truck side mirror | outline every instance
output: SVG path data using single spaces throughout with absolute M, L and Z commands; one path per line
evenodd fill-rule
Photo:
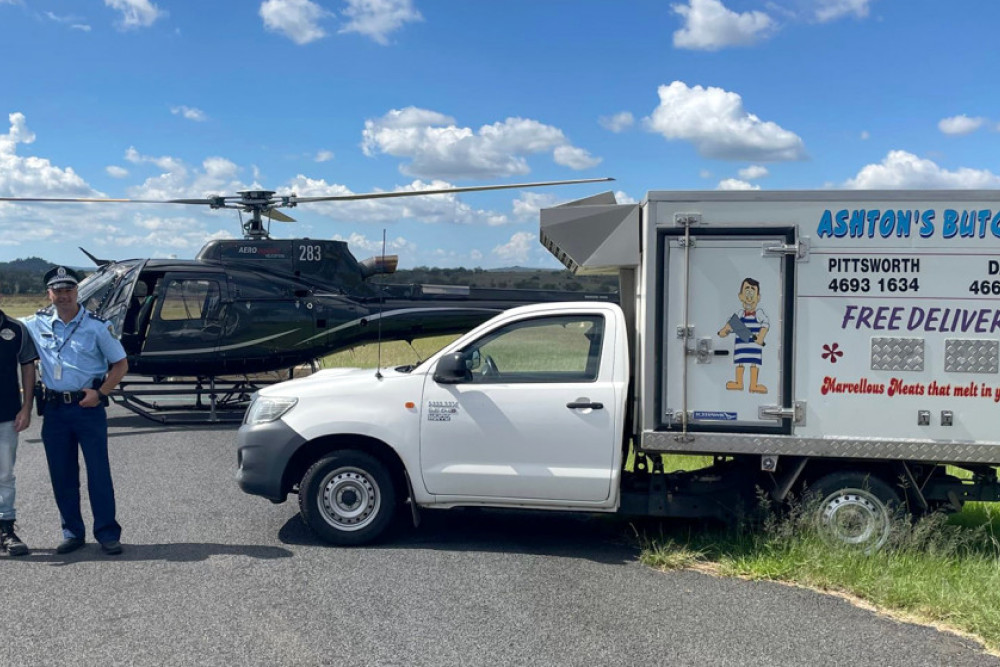
M 471 373 L 468 369 L 465 355 L 459 351 L 442 357 L 438 362 L 433 375 L 433 380 L 441 384 L 456 384 L 471 381 Z

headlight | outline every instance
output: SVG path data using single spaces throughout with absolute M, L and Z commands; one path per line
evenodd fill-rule
M 264 397 L 258 396 L 252 403 L 248 410 L 244 419 L 244 424 L 251 425 L 267 423 L 275 421 L 285 414 L 296 405 L 298 399 L 289 397 Z

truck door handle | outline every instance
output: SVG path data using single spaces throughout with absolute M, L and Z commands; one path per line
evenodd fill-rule
M 571 402 L 566 404 L 566 407 L 570 409 L 603 409 L 603 403 L 597 402 Z

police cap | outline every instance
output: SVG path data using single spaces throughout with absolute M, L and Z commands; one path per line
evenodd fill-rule
M 44 278 L 47 288 L 52 289 L 63 289 L 75 287 L 78 283 L 80 279 L 78 273 L 69 267 L 61 266 L 55 266 L 45 273 Z

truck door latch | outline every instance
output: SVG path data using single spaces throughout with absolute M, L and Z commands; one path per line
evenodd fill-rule
M 794 255 L 798 260 L 803 260 L 808 257 L 810 250 L 810 243 L 808 238 L 804 237 L 800 237 L 793 244 L 786 244 L 772 241 L 764 242 L 762 248 L 762 254 L 765 256 L 771 256 Z
M 804 426 L 806 422 L 805 401 L 795 401 L 792 407 L 774 406 L 763 405 L 758 407 L 758 419 L 767 419 L 776 420 L 791 419 L 793 423 L 798 426 Z
M 603 409 L 603 403 L 598 402 L 580 401 L 576 401 L 574 402 L 570 402 L 566 404 L 566 407 L 570 409 Z

